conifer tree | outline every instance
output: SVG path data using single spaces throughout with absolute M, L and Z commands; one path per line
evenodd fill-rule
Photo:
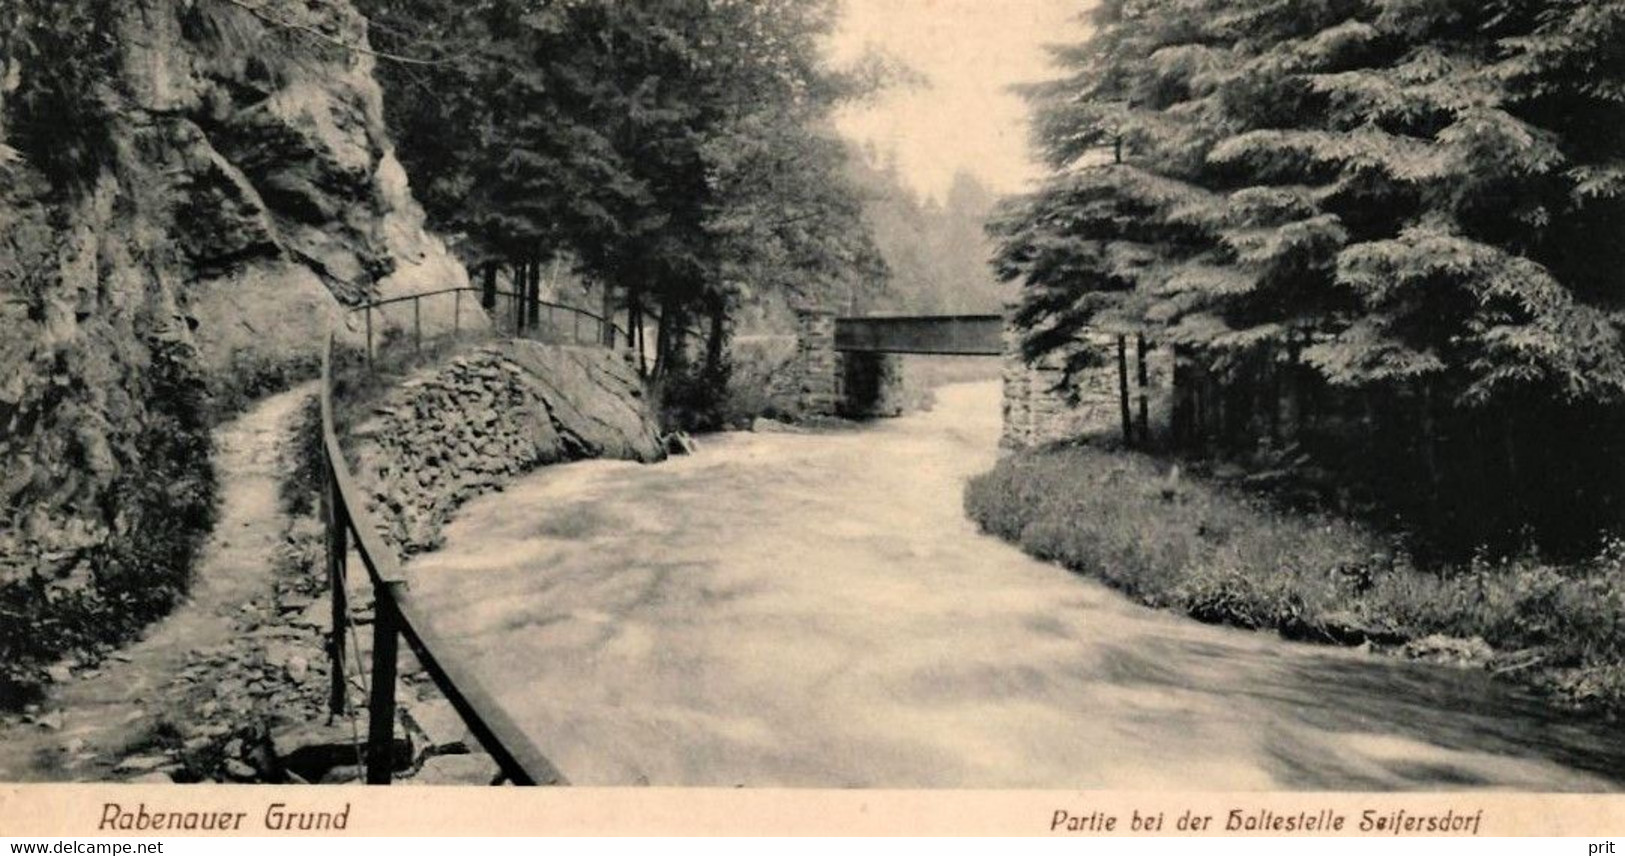
M 1404 448 L 1381 460 L 1412 463 L 1426 472 L 1429 524 L 1465 525 L 1448 501 L 1489 488 L 1482 473 L 1493 470 L 1515 492 L 1530 486 L 1530 472 L 1572 468 L 1534 450 L 1564 423 L 1614 427 L 1625 395 L 1625 341 L 1621 337 L 1620 242 L 1604 238 L 1618 226 L 1624 185 L 1625 10 L 1606 0 L 1314 0 L 1121 0 L 1101 5 L 1090 42 L 1057 52 L 1069 76 L 1034 92 L 1037 134 L 1055 172 L 1043 189 L 1011 207 L 999 224 L 1001 274 L 1025 282 L 1022 315 L 1030 356 L 1067 349 L 1087 326 L 1144 330 L 1262 410 L 1279 408 L 1278 396 L 1258 393 L 1296 359 L 1347 408 L 1363 401 L 1367 452 L 1386 440 Z M 1598 521 L 1617 524 L 1619 508 L 1604 498 Z

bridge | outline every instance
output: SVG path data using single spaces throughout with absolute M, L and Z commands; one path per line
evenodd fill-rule
M 859 418 L 893 416 L 900 414 L 901 355 L 1001 356 L 1006 352 L 1003 347 L 1005 319 L 999 315 L 840 317 L 830 310 L 804 309 L 797 312 L 798 359 L 796 364 L 799 403 L 804 412 L 816 415 L 839 415 Z
M 1003 362 L 1004 444 L 1017 448 L 1079 434 L 1086 426 L 1100 426 L 1114 419 L 1129 424 L 1130 380 L 1125 344 L 1120 336 L 1102 334 L 1080 340 L 1078 346 L 1100 350 L 1102 367 L 1072 378 L 1076 401 L 1056 391 L 1065 374 L 1056 357 L 1029 364 L 1021 357 L 1016 335 L 1006 316 L 989 314 L 918 316 L 843 317 L 827 310 L 805 309 L 798 312 L 796 377 L 799 405 L 808 414 L 868 418 L 900 415 L 903 372 L 900 356 L 912 354 L 1002 358 Z M 1166 385 L 1172 370 L 1170 351 L 1165 351 L 1147 364 L 1142 356 L 1137 383 L 1141 414 L 1147 410 L 1149 388 Z M 1116 372 L 1109 366 L 1112 350 L 1117 352 Z
M 973 356 L 1003 356 L 1004 317 L 1000 315 L 943 315 L 935 316 L 837 317 L 834 324 L 834 351 L 845 353 L 914 354 Z

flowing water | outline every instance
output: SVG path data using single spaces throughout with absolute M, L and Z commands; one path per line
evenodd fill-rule
M 447 529 L 447 547 L 411 563 L 412 587 L 518 721 L 576 785 L 625 785 L 1291 789 L 1339 790 L 1488 788 L 1614 791 L 1625 772 L 1625 739 L 1607 724 L 1569 720 L 1477 673 L 1406 663 L 1209 626 L 1136 606 L 1109 589 L 979 533 L 960 508 L 963 483 L 995 462 L 1000 410 L 996 383 L 945 387 L 933 412 L 847 431 L 804 434 L 731 434 L 705 439 L 699 455 L 653 466 L 598 461 L 548 469 L 470 504 Z

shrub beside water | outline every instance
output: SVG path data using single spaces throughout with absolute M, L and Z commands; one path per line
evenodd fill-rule
M 1150 606 L 1173 609 L 1205 622 L 1276 631 L 1292 639 L 1399 649 L 1430 637 L 1484 641 L 1495 652 L 1482 665 L 1580 705 L 1625 709 L 1625 541 L 1611 540 L 1595 558 L 1557 565 L 1530 554 L 1496 560 L 1483 556 L 1459 565 L 1420 567 L 1397 541 L 1336 517 L 1283 511 L 1265 499 L 1186 478 L 1171 481 L 1165 465 L 1150 457 L 1071 445 L 1013 455 L 970 483 L 965 496 L 966 511 L 985 530 L 1019 545 L 1030 554 L 1097 577 Z

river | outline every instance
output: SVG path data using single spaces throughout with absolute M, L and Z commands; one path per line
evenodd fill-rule
M 1569 719 L 1481 674 L 1287 642 L 1272 635 L 1217 628 L 1137 606 L 1101 584 L 1038 560 L 976 530 L 960 509 L 964 481 L 994 464 L 999 430 L 999 387 L 986 383 L 945 387 L 933 412 L 848 430 L 813 433 L 737 433 L 704 438 L 699 454 L 654 466 L 596 461 L 546 469 L 469 504 L 447 528 L 447 546 L 408 565 L 414 591 L 516 719 L 575 785 L 1357 790 L 1491 788 L 1579 791 L 1616 790 L 1625 759 L 1620 733 L 1606 724 Z

